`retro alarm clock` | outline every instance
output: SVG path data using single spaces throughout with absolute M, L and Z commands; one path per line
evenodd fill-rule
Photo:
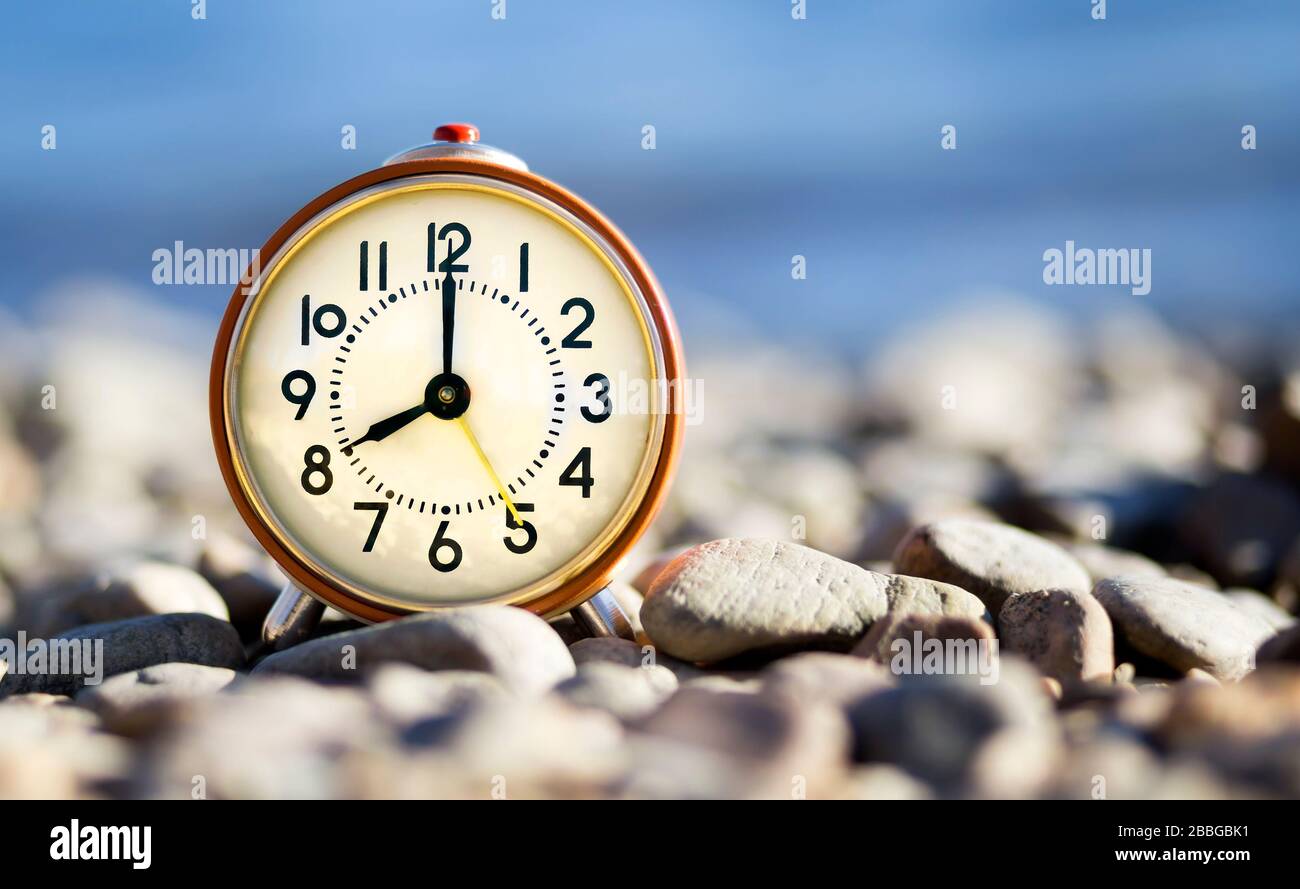
M 218 333 L 210 376 L 210 411 L 216 453 L 226 484 L 243 520 L 290 580 L 266 619 L 263 643 L 275 650 L 305 636 L 328 605 L 367 623 L 478 603 L 507 603 L 549 618 L 570 611 L 589 634 L 631 636 L 627 621 L 607 589 L 609 578 L 658 510 L 669 483 L 682 436 L 682 350 L 667 302 L 648 266 L 625 237 L 594 208 L 562 187 L 532 173 L 517 156 L 482 144 L 473 125 L 438 126 L 432 143 L 412 149 L 324 193 L 297 212 L 266 243 L 248 284 L 236 287 Z

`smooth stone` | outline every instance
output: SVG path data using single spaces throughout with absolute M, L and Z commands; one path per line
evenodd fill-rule
M 901 801 L 906 800 L 927 800 L 933 798 L 933 792 L 927 785 L 913 777 L 903 770 L 893 766 L 877 764 L 859 766 L 851 771 L 845 784 L 843 798 L 857 800 Z
M 161 664 L 179 662 L 235 669 L 244 664 L 244 650 L 236 631 L 229 623 L 206 615 L 185 613 L 157 615 L 107 623 L 83 626 L 54 638 L 61 640 L 96 643 L 102 639 L 102 664 L 97 664 L 105 678 Z M 15 674 L 12 670 L 0 683 L 0 696 L 38 692 L 75 695 L 86 683 L 84 674 Z
M 583 798 L 606 796 L 626 768 L 623 725 L 613 716 L 597 708 L 576 706 L 557 693 L 504 700 L 490 700 L 407 736 L 408 745 L 426 755 L 422 769 L 404 771 L 402 781 L 420 781 L 426 768 L 434 778 L 423 790 L 423 796 L 488 799 Z
M 1079 542 L 1067 540 L 1054 540 L 1081 564 L 1087 572 L 1093 585 L 1107 578 L 1117 576 L 1166 576 L 1167 572 L 1160 564 L 1138 553 L 1093 542 Z
M 85 686 L 76 696 L 76 703 L 97 713 L 108 730 L 123 735 L 144 735 L 165 722 L 187 701 L 220 691 L 232 683 L 238 674 L 233 669 L 178 662 L 160 664 L 111 677 L 97 686 Z
M 630 667 L 658 665 L 664 667 L 683 681 L 704 674 L 700 668 L 662 652 L 653 645 L 615 637 L 592 637 L 578 640 L 570 645 L 569 649 L 576 665 L 597 662 L 608 662 Z
M 197 573 L 185 567 L 159 562 L 143 561 L 120 570 L 101 574 L 62 590 L 53 591 L 34 604 L 34 616 L 26 628 L 30 635 L 48 637 L 82 626 L 153 615 L 177 613 L 199 613 L 224 621 L 229 621 L 229 610 L 218 592 Z
M 509 697 L 510 693 L 498 678 L 489 673 L 467 670 L 448 670 L 430 671 L 399 662 L 388 662 L 377 668 L 368 681 L 368 689 L 372 702 L 381 713 L 396 726 L 404 728 L 421 721 L 457 714 L 486 701 Z
M 0 702 L 0 799 L 68 799 L 102 795 L 105 781 L 123 781 L 131 765 L 132 753 L 123 741 L 98 730 L 98 719 L 91 713 L 71 706 L 27 705 L 22 696 Z
M 854 757 L 857 762 L 893 764 L 948 793 L 957 792 L 972 776 L 971 770 L 981 747 L 1003 731 L 1049 730 L 1053 702 L 1043 691 L 1037 671 L 1012 656 L 1001 657 L 997 681 L 983 685 L 975 675 L 940 674 L 904 676 L 896 686 L 867 695 L 852 704 L 847 712 L 854 731 Z
M 912 662 L 913 648 L 919 639 L 922 646 L 930 640 L 959 643 L 967 650 L 971 644 L 991 646 L 991 656 L 997 656 L 996 637 L 991 626 L 979 618 L 922 613 L 902 613 L 889 615 L 875 624 L 852 651 L 853 655 L 888 667 L 901 652 L 908 663 Z
M 893 683 L 893 677 L 883 665 L 857 657 L 841 654 L 821 652 L 806 652 L 777 660 L 765 668 L 760 675 L 763 692 L 788 696 L 797 700 L 820 699 L 842 706 L 871 691 L 887 687 Z
M 647 635 L 665 652 L 692 662 L 715 662 L 750 651 L 806 649 L 847 650 L 877 620 L 896 606 L 902 610 L 932 610 L 968 614 L 984 608 L 965 591 L 921 579 L 879 574 L 798 544 L 767 540 L 731 538 L 698 545 L 677 558 L 658 576 L 640 612 Z
M 556 689 L 556 693 L 575 705 L 603 710 L 626 722 L 648 716 L 678 688 L 678 678 L 664 667 L 655 665 L 632 667 L 606 662 L 591 662 L 579 666 L 575 676 L 562 682 Z
M 390 748 L 396 741 L 391 726 L 379 717 L 364 691 L 355 686 L 326 685 L 291 676 L 243 676 L 221 693 L 193 700 L 173 729 L 159 734 L 130 791 L 130 796 L 169 799 L 324 799 L 342 796 L 344 781 L 339 761 L 358 751 Z
M 562 640 L 541 618 L 514 607 L 486 605 L 439 612 L 429 612 L 309 641 L 268 656 L 254 668 L 254 675 L 291 674 L 321 680 L 360 681 L 387 662 L 403 662 L 428 670 L 477 670 L 495 675 L 508 687 L 519 692 L 542 692 L 574 674 L 574 662 Z
M 995 616 L 999 612 L 1007 597 L 1018 592 L 1046 589 L 1064 589 L 1087 594 L 1092 585 L 1087 572 L 1080 563 L 1059 546 L 1013 526 L 998 523 L 959 519 L 948 519 L 915 528 L 900 544 L 893 559 L 896 572 L 953 584 L 978 596 Z
M 1274 633 L 1267 623 L 1237 606 L 1223 594 L 1167 578 L 1120 578 L 1108 579 L 1097 584 L 1093 594 L 1101 603 L 1110 617 L 1117 634 L 1137 651 L 1182 672 L 1199 667 L 1219 679 L 1234 680 L 1243 678 L 1253 667 L 1257 647 Z
M 1115 668 L 1113 630 L 1105 609 L 1091 594 L 1064 590 L 1041 590 L 1013 594 L 1006 601 L 998 615 L 999 638 L 1005 650 L 1023 656 L 1045 675 L 1067 685 L 1081 681 L 1109 679 Z
M 1255 615 L 1278 632 L 1297 624 L 1297 618 L 1286 611 L 1274 600 L 1255 590 L 1240 588 L 1224 590 L 1224 595 L 1243 610 Z
M 630 796 L 685 798 L 780 798 L 829 796 L 841 781 L 847 764 L 850 740 L 847 724 L 839 709 L 821 701 L 799 701 L 783 696 L 716 690 L 686 685 L 646 718 L 634 724 L 633 762 L 625 792 Z

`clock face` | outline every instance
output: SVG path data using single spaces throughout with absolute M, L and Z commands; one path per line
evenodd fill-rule
M 647 493 L 664 438 L 662 344 L 634 279 L 596 231 L 556 204 L 508 183 L 458 173 L 397 180 L 359 193 L 310 220 L 263 269 L 232 338 L 225 389 L 228 436 L 240 484 L 262 523 L 294 558 L 332 587 L 382 608 L 398 611 L 490 601 L 526 602 L 558 588 L 598 557 L 619 534 Z

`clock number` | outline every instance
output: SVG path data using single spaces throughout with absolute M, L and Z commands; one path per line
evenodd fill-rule
M 574 486 L 583 488 L 582 495 L 584 499 L 590 498 L 590 490 L 595 482 L 591 475 L 591 455 L 589 447 L 582 447 L 573 460 L 563 472 L 559 479 L 559 484 L 565 486 Z
M 527 539 L 521 544 L 515 542 L 510 535 L 503 537 L 503 541 L 507 549 L 513 553 L 522 555 L 531 551 L 537 543 L 537 532 L 535 526 L 526 519 L 521 519 L 521 523 L 516 521 L 508 505 L 505 508 L 505 521 L 507 529 L 524 531 Z M 530 503 L 514 503 L 516 510 L 521 513 L 532 512 L 535 506 Z
M 601 412 L 594 412 L 585 405 L 581 407 L 581 415 L 588 421 L 594 423 L 601 423 L 608 419 L 612 413 L 612 403 L 609 395 L 611 388 L 609 377 L 600 373 L 592 373 L 584 380 L 584 386 L 597 385 L 596 398 L 601 407 Z
M 441 572 L 450 572 L 456 569 L 462 561 L 463 550 L 459 543 L 450 537 L 444 536 L 449 525 L 449 521 L 444 520 L 440 524 L 436 535 L 429 549 L 428 557 L 432 567 Z M 445 549 L 451 551 L 451 560 L 446 562 L 440 561 L 440 553 Z
M 336 304 L 323 304 L 312 313 L 310 303 L 310 295 L 304 295 L 301 301 L 301 344 L 305 346 L 309 345 L 311 332 L 313 328 L 318 335 L 328 338 L 337 336 L 346 328 L 347 316 L 343 309 Z M 326 319 L 332 319 L 333 323 L 327 326 Z
M 571 309 L 581 309 L 584 315 L 582 321 L 562 340 L 561 345 L 566 348 L 592 348 L 592 343 L 588 340 L 579 339 L 580 335 L 590 327 L 594 320 L 595 316 L 594 308 L 589 301 L 581 297 L 574 297 L 565 302 L 561 310 L 561 315 L 568 315 Z
M 369 288 L 369 241 L 361 241 L 359 252 L 359 289 L 366 292 Z M 379 262 L 378 289 L 382 291 L 387 290 L 387 241 L 381 241 L 379 245 Z
M 469 268 L 467 263 L 456 262 L 469 248 L 471 241 L 471 236 L 467 227 L 460 222 L 447 223 L 439 230 L 436 223 L 429 223 L 427 231 L 427 269 L 428 273 L 439 272 L 466 272 Z M 440 240 L 448 240 L 448 234 L 458 234 L 461 239 L 459 244 L 453 247 L 449 244 L 449 254 L 440 263 L 436 263 L 436 243 Z
M 367 553 L 372 551 L 390 504 L 385 502 L 354 502 L 354 510 L 374 510 L 376 514 L 373 524 L 362 550 Z
M 281 390 L 285 399 L 298 407 L 294 420 L 302 420 L 316 391 L 316 385 L 313 376 L 304 370 L 294 370 L 286 374 L 282 381 Z M 305 390 L 299 395 L 293 392 L 292 384 L 297 381 L 303 381 Z
M 304 490 L 313 495 L 322 495 L 331 489 L 333 482 L 333 475 L 329 467 L 330 461 L 330 453 L 326 447 L 319 445 L 313 445 L 308 448 L 304 455 L 304 461 L 305 467 L 301 475 L 301 483 Z M 322 483 L 318 485 L 313 483 L 312 478 L 317 473 L 324 479 Z
M 528 291 L 529 271 L 529 244 L 525 242 L 520 245 L 519 256 L 519 264 L 520 268 L 519 279 L 519 289 L 520 293 L 524 293 Z

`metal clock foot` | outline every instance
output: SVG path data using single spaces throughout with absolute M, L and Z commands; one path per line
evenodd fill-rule
M 263 646 L 269 651 L 277 651 L 302 641 L 318 623 L 324 611 L 324 605 L 311 596 L 301 591 L 291 583 L 287 582 L 264 620 L 262 631 Z
M 573 608 L 570 612 L 579 625 L 590 637 L 617 637 L 632 640 L 636 640 L 631 624 L 607 585 L 585 602 Z

